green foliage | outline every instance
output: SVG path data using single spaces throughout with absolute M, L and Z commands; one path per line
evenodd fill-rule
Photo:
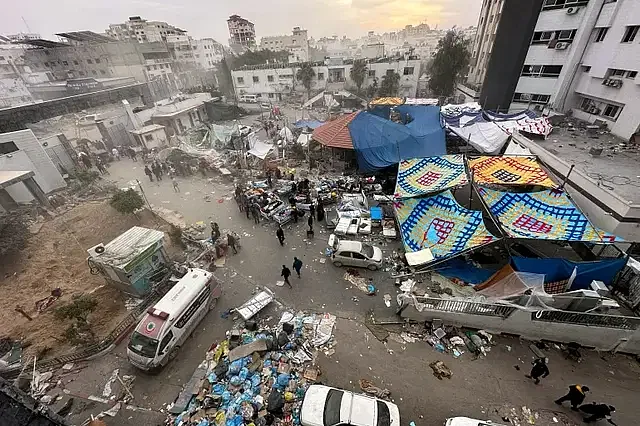
M 125 191 L 120 190 L 115 193 L 110 201 L 110 205 L 119 212 L 123 214 L 131 214 L 140 209 L 144 205 L 144 201 L 138 192 L 133 189 L 129 189 Z
M 469 63 L 470 58 L 469 47 L 469 40 L 465 38 L 463 34 L 454 30 L 450 30 L 446 34 L 438 43 L 437 50 L 430 68 L 430 78 L 429 87 L 436 96 L 449 96 L 453 95 L 456 84 L 466 73 Z
M 59 307 L 54 310 L 54 314 L 57 319 L 69 319 L 73 320 L 78 324 L 87 324 L 87 319 L 89 314 L 94 311 L 98 304 L 97 300 L 90 296 L 83 295 L 74 297 L 72 301 Z
M 378 96 L 383 97 L 392 97 L 397 96 L 399 90 L 400 82 L 400 75 L 396 72 L 388 73 L 383 76 L 378 92 Z
M 367 87 L 366 92 L 367 97 L 369 100 L 373 99 L 378 91 L 378 79 L 374 77 L 373 83 Z
M 313 68 L 309 62 L 304 62 L 298 70 L 296 74 L 296 79 L 302 82 L 303 86 L 306 88 L 308 95 L 311 89 L 311 83 L 316 74 Z
M 92 183 L 99 179 L 100 179 L 100 175 L 98 171 L 92 170 L 78 170 L 75 174 L 75 178 L 82 183 L 87 185 Z
M 184 248 L 185 247 L 185 243 L 182 239 L 182 229 L 172 224 L 171 223 L 169 232 L 168 232 L 170 239 L 176 246 Z
M 257 65 L 277 62 L 284 63 L 288 62 L 289 53 L 285 50 L 279 51 L 273 51 L 265 49 L 266 50 L 247 51 L 240 55 L 232 58 L 232 69 L 236 69 L 248 65 Z
M 367 74 L 367 69 L 366 62 L 361 59 L 354 61 L 353 65 L 350 71 L 350 76 L 356 85 L 358 93 L 360 93 L 363 84 L 366 78 Z
M 6 253 L 16 252 L 23 249 L 26 245 L 29 233 L 29 231 L 22 215 L 16 214 L 5 214 L 0 216 L 0 256 L 2 256 Z

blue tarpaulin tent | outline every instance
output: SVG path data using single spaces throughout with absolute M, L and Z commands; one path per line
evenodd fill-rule
M 294 123 L 294 127 L 299 128 L 303 128 L 307 127 L 313 129 L 317 129 L 315 128 L 319 127 L 324 124 L 324 122 L 317 120 L 299 120 Z
M 359 169 L 365 172 L 371 172 L 383 169 L 396 164 L 402 160 L 411 158 L 437 156 L 446 154 L 445 139 L 445 132 L 441 124 L 439 106 L 424 106 L 402 105 L 395 108 L 405 118 L 409 115 L 411 120 L 407 125 L 396 123 L 367 112 L 362 112 L 355 117 L 348 126 L 357 158 Z
M 544 283 L 549 283 L 568 279 L 571 275 L 574 269 L 577 268 L 577 274 L 570 289 L 571 290 L 587 289 L 593 280 L 598 280 L 603 282 L 607 285 L 611 285 L 617 273 L 626 265 L 627 258 L 625 257 L 614 259 L 604 259 L 596 261 L 586 262 L 573 262 L 565 259 L 555 258 L 528 258 L 513 256 L 512 261 L 513 266 L 516 271 L 536 273 L 545 275 Z

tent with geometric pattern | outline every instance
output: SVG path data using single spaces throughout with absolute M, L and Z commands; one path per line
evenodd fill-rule
M 466 174 L 463 155 L 458 154 L 456 155 L 447 155 L 423 158 L 415 158 L 401 161 L 399 164 L 394 198 L 410 198 L 424 195 L 466 185 L 469 182 Z

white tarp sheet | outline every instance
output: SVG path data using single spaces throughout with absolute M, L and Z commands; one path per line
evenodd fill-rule
M 301 133 L 297 140 L 297 143 L 304 147 L 305 147 L 308 145 L 312 138 L 312 134 L 308 133 Z
M 247 152 L 261 159 L 265 159 L 266 157 L 273 148 L 273 144 L 268 144 L 257 139 L 253 143 L 253 147 Z
M 293 141 L 294 137 L 293 134 L 289 128 L 285 127 L 283 127 L 279 132 L 278 134 L 280 138 L 284 139 L 286 142 L 290 142 Z
M 517 143 L 513 138 L 507 146 L 504 155 L 507 156 L 531 156 L 533 155 L 530 150 L 526 147 Z
M 441 107 L 441 113 L 445 115 L 457 115 L 463 112 L 478 112 L 482 109 L 479 103 L 475 102 L 469 102 L 471 103 L 459 104 L 448 104 Z
M 461 127 L 449 127 L 450 130 L 465 140 L 479 152 L 489 154 L 497 154 L 508 140 L 509 134 L 493 122 L 479 122 L 474 124 Z

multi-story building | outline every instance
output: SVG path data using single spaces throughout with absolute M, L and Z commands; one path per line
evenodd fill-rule
M 32 102 L 34 99 L 27 86 L 28 82 L 27 77 L 31 71 L 24 61 L 24 55 L 25 49 L 19 45 L 9 44 L 0 44 L 0 107 L 4 107 L 15 106 Z
M 232 71 L 235 92 L 237 97 L 246 94 L 253 94 L 264 99 L 281 100 L 294 94 L 307 92 L 301 82 L 294 78 L 299 68 L 295 64 L 291 66 L 283 65 L 265 65 L 246 67 Z M 385 74 L 394 72 L 400 74 L 399 96 L 415 97 L 417 91 L 420 68 L 420 59 L 416 57 L 407 57 L 403 59 L 385 58 L 367 63 L 367 76 L 363 85 L 363 89 L 371 85 L 376 79 L 379 84 Z M 311 84 L 311 91 L 315 93 L 325 90 L 334 92 L 342 90 L 354 90 L 356 87 L 350 76 L 352 61 L 344 61 L 340 58 L 332 58 L 323 62 L 313 63 L 313 67 L 315 74 Z
M 19 34 L 4 35 L 0 35 L 0 44 L 7 43 L 12 43 L 19 42 L 27 40 L 36 40 L 41 38 L 40 34 L 36 33 L 17 33 Z
M 262 37 L 260 44 L 260 48 L 275 51 L 280 51 L 284 50 L 290 53 L 289 62 L 293 63 L 298 62 L 305 62 L 309 60 L 309 45 L 307 31 L 298 27 L 294 27 L 291 35 Z
M 194 56 L 198 66 L 204 69 L 215 69 L 217 64 L 224 58 L 224 47 L 212 38 L 206 38 L 193 41 L 194 52 Z
M 485 109 L 517 110 L 525 108 L 562 112 L 573 111 L 575 116 L 592 122 L 599 120 L 605 123 L 614 134 L 626 139 L 639 131 L 640 121 L 640 44 L 640 2 L 633 0 L 532 0 L 524 6 L 501 0 L 494 1 L 484 0 L 473 54 L 474 60 L 468 82 L 481 87 L 477 98 Z
M 229 43 L 232 47 L 237 46 L 241 46 L 246 48 L 255 47 L 256 43 L 256 36 L 255 27 L 253 23 L 237 15 L 231 15 L 227 21 L 230 36 Z
M 163 21 L 150 21 L 143 19 L 139 16 L 131 16 L 129 20 L 119 24 L 111 24 L 105 32 L 106 35 L 116 40 L 123 41 L 136 41 L 141 43 L 150 42 L 161 42 L 166 41 L 168 36 L 179 35 L 183 35 L 187 33 L 186 31 L 169 24 Z

